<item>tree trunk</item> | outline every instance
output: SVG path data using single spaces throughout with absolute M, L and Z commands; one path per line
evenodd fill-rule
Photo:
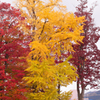
M 84 100 L 84 89 L 83 87 L 81 91 L 80 92 L 79 85 L 79 80 L 78 78 L 77 85 L 77 90 L 78 100 Z
M 5 62 L 5 74 L 6 76 L 6 72 L 8 64 L 6 60 Z M 9 55 L 7 53 L 5 56 L 5 60 L 6 58 L 8 61 Z
M 58 95 L 60 95 L 60 85 L 61 87 L 59 80 L 58 82 Z M 60 96 L 58 96 L 58 100 L 60 100 Z

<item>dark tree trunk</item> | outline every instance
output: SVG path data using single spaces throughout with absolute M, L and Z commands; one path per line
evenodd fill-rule
M 5 75 L 6 73 L 7 68 L 8 64 L 7 61 L 5 61 Z M 7 53 L 5 56 L 5 60 L 6 58 L 8 61 L 9 55 Z
M 60 94 L 60 88 L 61 86 L 59 80 L 58 83 L 58 94 L 59 96 Z M 60 96 L 58 98 L 58 100 L 60 100 Z
M 81 91 L 80 92 L 79 85 L 79 80 L 78 78 L 77 85 L 77 90 L 78 100 L 84 100 L 84 89 L 83 87 Z

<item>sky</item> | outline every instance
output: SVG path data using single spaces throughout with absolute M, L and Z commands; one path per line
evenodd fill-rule
M 91 7 L 91 4 L 92 6 L 94 2 L 97 1 L 97 5 L 98 3 L 97 8 L 96 6 L 93 13 L 94 23 L 97 25 L 95 26 L 100 26 L 100 0 L 88 0 L 88 7 Z M 67 6 L 67 10 L 73 12 L 75 11 L 75 7 L 77 6 L 79 2 L 76 0 L 62 0 L 63 4 Z M 76 88 L 76 84 L 74 81 L 73 84 L 69 85 L 68 86 L 67 88 L 63 87 L 60 89 L 63 91 L 75 90 Z M 14 6 L 14 2 L 16 2 L 16 0 L 0 0 L 2 2 L 12 3 L 10 4 L 13 6 Z M 100 40 L 97 44 L 97 45 L 100 50 Z M 92 90 L 87 90 L 86 92 L 90 91 L 94 91 L 94 89 L 90 89 Z

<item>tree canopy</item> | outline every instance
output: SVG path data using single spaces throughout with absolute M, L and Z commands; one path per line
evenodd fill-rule
M 81 34 L 79 33 L 83 33 L 83 29 L 84 21 L 85 21 L 84 16 L 82 17 L 78 17 L 76 16 L 72 13 L 67 11 L 65 6 L 61 5 L 61 0 L 49 0 L 45 2 L 44 2 L 41 0 L 18 0 L 18 2 L 17 6 L 21 11 L 21 16 L 26 18 L 25 19 L 24 21 L 20 23 L 20 25 L 22 29 L 25 33 L 30 35 L 31 39 L 31 41 L 29 45 L 31 50 L 27 57 L 28 64 L 29 64 L 27 69 L 25 70 L 29 72 L 28 73 L 26 77 L 24 77 L 24 79 L 30 87 L 31 92 L 27 94 L 29 100 L 36 99 L 41 99 L 45 100 L 47 99 L 49 100 L 54 99 L 58 99 L 60 100 L 60 98 L 57 87 L 59 83 L 57 82 L 60 82 L 60 84 L 63 79 L 67 80 L 64 82 L 64 80 L 62 83 L 66 83 L 66 84 L 71 83 L 74 79 L 75 81 L 75 76 L 77 76 L 75 72 L 76 72 L 75 68 L 68 63 L 68 59 L 66 59 L 66 61 L 57 65 L 55 62 L 55 55 L 61 56 L 61 53 L 70 50 L 68 51 L 73 51 L 72 44 L 72 42 L 77 43 L 79 43 L 77 41 L 83 42 L 82 41 L 83 37 L 79 35 Z M 70 80 L 69 80 L 67 76 L 70 76 Z M 58 77 L 62 76 L 61 77 L 61 78 Z M 66 72 L 68 71 L 69 73 Z M 64 70 L 64 74 L 63 72 Z M 67 83 L 66 82 L 67 81 L 68 81 Z
M 29 47 L 28 45 L 29 41 L 29 37 L 26 35 L 24 33 L 21 29 L 20 31 L 20 27 L 15 27 L 20 23 L 17 21 L 21 20 L 19 21 L 23 20 L 23 17 L 21 17 L 21 14 L 19 10 L 11 6 L 10 4 L 6 3 L 0 3 L 0 99 L 3 100 L 15 100 L 19 99 L 23 100 L 27 98 L 22 94 L 26 91 L 23 83 L 22 78 L 23 78 L 25 74 L 25 70 L 24 72 L 26 62 L 25 58 L 21 58 L 24 57 L 26 57 L 29 51 Z
M 75 66 L 77 70 L 77 74 L 80 76 L 77 78 L 77 88 L 78 96 L 78 100 L 83 100 L 84 96 L 84 92 L 87 88 L 87 86 L 91 88 L 98 88 L 100 87 L 99 83 L 100 77 L 100 51 L 97 46 L 96 44 L 98 41 L 100 37 L 99 30 L 100 32 L 100 27 L 96 27 L 94 21 L 93 17 L 92 19 L 93 11 L 93 10 L 95 6 L 91 7 L 88 11 L 87 8 L 88 10 L 87 1 L 88 0 L 80 0 L 80 4 L 76 7 L 76 11 L 75 14 L 77 17 L 84 16 L 85 16 L 86 21 L 83 23 L 85 24 L 83 30 L 84 28 L 84 33 L 79 34 L 82 36 L 84 36 L 84 38 L 81 43 L 79 41 L 79 44 L 73 44 L 73 48 L 75 52 L 73 52 L 71 53 L 73 57 L 72 57 L 71 61 L 74 66 Z

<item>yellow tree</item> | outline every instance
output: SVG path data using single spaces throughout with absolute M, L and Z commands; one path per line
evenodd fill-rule
M 25 33 L 30 35 L 31 36 L 31 40 L 30 47 L 31 51 L 28 56 L 27 58 L 28 64 L 29 64 L 27 69 L 25 70 L 29 72 L 28 73 L 26 77 L 24 77 L 24 81 L 25 79 L 27 83 L 31 90 L 29 94 L 27 94 L 28 98 L 28 100 L 55 100 L 59 99 L 60 100 L 60 95 L 59 91 L 57 87 L 58 86 L 58 82 L 63 83 L 62 85 L 67 85 L 73 81 L 77 75 L 75 72 L 76 70 L 68 63 L 68 59 L 66 59 L 66 63 L 64 62 L 60 64 L 56 65 L 55 61 L 55 57 L 56 53 L 59 57 L 60 56 L 62 52 L 66 52 L 66 50 L 70 50 L 71 51 L 73 50 L 71 44 L 73 43 L 71 42 L 77 43 L 77 40 L 81 42 L 83 38 L 83 37 L 79 34 L 83 32 L 83 27 L 84 17 L 75 17 L 73 13 L 67 12 L 66 7 L 62 5 L 61 4 L 61 0 L 45 0 L 45 3 L 44 0 L 16 0 L 18 1 L 17 5 L 21 12 L 22 12 L 22 16 L 26 18 L 25 19 L 24 21 L 20 23 L 21 27 L 25 32 Z M 30 27 L 28 29 L 26 26 L 26 25 Z M 69 78 L 68 76 L 70 76 L 70 80 Z M 58 77 L 61 76 L 60 78 Z

